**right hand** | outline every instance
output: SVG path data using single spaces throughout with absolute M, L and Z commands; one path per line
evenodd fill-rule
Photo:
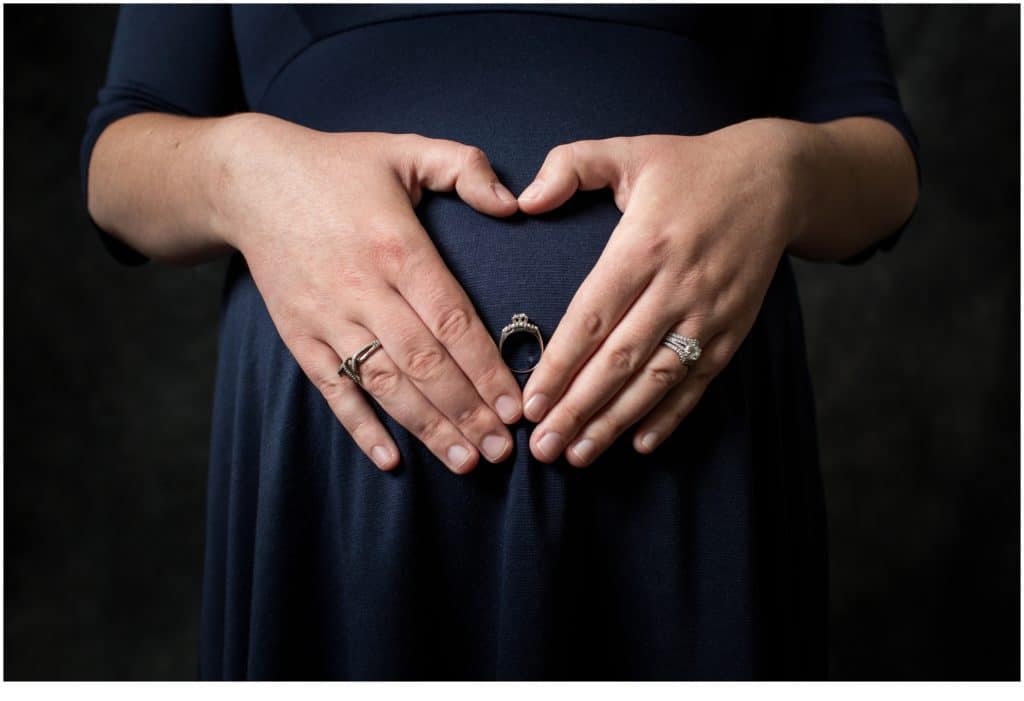
M 424 190 L 455 191 L 469 206 L 488 215 L 506 216 L 518 211 L 517 201 L 499 182 L 483 152 L 471 146 L 409 134 L 319 132 L 268 116 L 251 114 L 227 118 L 228 156 L 216 190 L 214 207 L 223 238 L 242 253 L 279 334 L 303 370 L 358 445 L 380 469 L 389 470 L 399 464 L 399 451 L 373 410 L 364 391 L 338 372 L 342 360 L 377 337 L 383 346 L 359 367 L 364 387 L 389 415 L 416 437 L 453 472 L 462 474 L 476 467 L 480 451 L 491 463 L 505 460 L 513 446 L 505 423 L 513 423 L 521 417 L 521 391 L 462 287 L 450 273 L 413 211 Z

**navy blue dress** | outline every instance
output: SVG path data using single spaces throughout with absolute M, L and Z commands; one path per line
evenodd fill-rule
M 223 300 L 211 448 L 199 674 L 205 679 L 622 679 L 816 678 L 825 675 L 827 599 L 826 523 L 800 311 L 790 263 L 783 258 L 750 336 L 689 418 L 651 457 L 635 454 L 626 435 L 588 470 L 531 460 L 528 421 L 511 428 L 517 445 L 509 461 L 461 477 L 452 474 L 381 411 L 402 452 L 402 468 L 381 473 L 362 455 L 282 343 L 239 253 L 229 266 Z M 147 110 L 198 116 L 257 110 L 324 131 L 414 132 L 480 146 L 514 193 L 526 186 L 550 147 L 573 140 L 653 133 L 701 134 L 754 116 L 779 116 L 815 122 L 853 115 L 872 115 L 896 125 L 917 152 L 890 70 L 878 7 L 520 6 L 130 6 L 121 12 L 108 75 L 83 142 L 83 185 L 92 147 L 104 127 L 122 116 Z M 416 212 L 495 337 L 514 312 L 526 312 L 549 336 L 621 216 L 607 192 L 581 194 L 553 215 L 498 220 L 476 213 L 452 195 L 429 195 Z M 112 253 L 125 263 L 143 262 L 143 256 L 101 232 Z

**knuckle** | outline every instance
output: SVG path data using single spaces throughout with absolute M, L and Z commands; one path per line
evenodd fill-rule
M 561 408 L 561 414 L 569 425 L 573 427 L 577 427 L 581 426 L 584 420 L 584 413 L 581 407 L 574 403 L 565 403 Z
M 717 346 L 713 352 L 706 355 L 702 355 L 693 368 L 694 380 L 705 385 L 725 369 L 731 360 L 735 349 L 727 346 Z
M 398 267 L 392 270 L 391 279 L 397 287 L 403 288 L 407 281 L 415 279 L 433 279 L 437 274 L 438 261 L 432 251 L 424 248 L 409 246 L 405 255 L 398 263 Z M 431 284 L 428 289 L 434 288 Z
M 478 403 L 470 407 L 460 410 L 455 417 L 455 422 L 458 427 L 465 428 L 479 424 L 484 415 L 485 411 L 489 412 L 484 405 Z
M 446 419 L 440 415 L 434 415 L 422 421 L 415 433 L 422 441 L 425 444 L 429 445 L 433 443 L 437 443 L 439 439 L 445 431 Z
M 708 287 L 708 273 L 704 266 L 697 264 L 691 264 L 688 262 L 680 275 L 680 286 L 692 294 L 701 292 Z
M 591 423 L 591 427 L 585 431 L 589 435 L 602 445 L 613 440 L 624 430 L 625 426 L 620 416 L 610 414 L 606 414 L 594 419 Z
M 443 365 L 443 355 L 438 348 L 429 347 L 414 350 L 409 353 L 406 359 L 407 372 L 414 380 L 421 381 L 429 380 L 437 376 Z
M 557 145 L 549 151 L 548 158 L 553 162 L 559 164 L 565 164 L 573 161 L 575 150 L 575 144 L 572 142 Z
M 502 372 L 501 366 L 491 364 L 483 369 L 474 380 L 474 385 L 485 400 L 493 393 L 487 390 L 500 384 L 499 377 Z
M 333 404 L 344 396 L 346 389 L 342 381 L 342 378 L 335 373 L 318 375 L 314 380 L 314 384 L 323 397 L 327 400 L 329 404 Z
M 685 375 L 686 370 L 681 362 L 677 362 L 662 364 L 655 364 L 650 367 L 648 373 L 650 379 L 657 387 L 665 389 L 671 388 L 680 382 Z
M 469 169 L 474 169 L 489 163 L 488 159 L 484 151 L 480 147 L 469 145 L 464 145 L 462 151 L 462 161 L 464 166 Z
M 364 435 L 368 437 L 372 434 L 375 427 L 376 421 L 368 418 L 363 418 L 351 423 L 347 430 L 354 439 Z
M 646 260 L 652 260 L 656 261 L 665 260 L 671 248 L 672 242 L 672 236 L 666 233 L 658 233 L 646 236 L 641 245 L 641 251 Z
M 407 245 L 394 233 L 375 236 L 367 244 L 367 248 L 364 254 L 367 260 L 371 261 L 373 265 L 379 269 L 394 271 L 403 269 L 408 263 L 410 256 L 410 251 Z
M 377 397 L 382 397 L 391 394 L 396 388 L 398 384 L 398 374 L 390 368 L 372 367 L 374 368 L 361 368 L 360 372 L 364 387 L 373 395 Z
M 696 399 L 692 399 L 688 398 L 679 404 L 671 413 L 672 427 L 678 426 L 690 413 L 696 405 Z
M 714 367 L 706 367 L 694 372 L 693 378 L 695 383 L 701 386 L 705 386 L 709 384 L 719 372 L 720 368 Z
M 461 339 L 471 326 L 470 313 L 463 307 L 457 305 L 443 309 L 439 314 L 435 334 L 443 344 L 448 345 Z
M 635 370 L 636 363 L 635 356 L 630 350 L 622 348 L 613 348 L 608 355 L 608 365 L 615 371 L 630 374 Z
M 689 413 L 688 409 L 685 405 L 680 405 L 665 414 L 662 420 L 664 428 L 669 432 L 675 430 L 683 421 Z
M 603 320 L 598 312 L 591 310 L 587 310 L 582 313 L 580 320 L 580 325 L 583 332 L 590 338 L 596 338 L 600 337 L 604 325 Z

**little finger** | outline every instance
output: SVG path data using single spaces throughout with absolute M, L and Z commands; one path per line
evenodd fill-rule
M 710 337 L 714 332 L 703 315 L 692 315 L 682 324 L 665 317 L 665 296 L 650 287 L 630 310 L 572 380 L 564 394 L 550 410 L 535 430 L 531 442 L 532 451 L 538 459 L 547 462 L 554 461 L 591 419 L 596 415 L 634 378 L 642 374 L 670 328 L 674 325 L 690 337 Z M 681 364 L 677 361 L 675 367 L 660 368 L 666 376 L 662 383 L 641 386 L 663 394 L 668 387 L 682 379 Z
M 587 466 L 600 456 L 620 435 L 654 409 L 666 394 L 685 380 L 688 370 L 675 351 L 661 345 L 655 351 L 641 371 L 637 373 L 615 397 L 599 411 L 579 433 L 572 445 L 566 450 L 565 457 L 570 464 L 579 467 Z
M 704 348 L 700 358 L 690 369 L 684 381 L 674 387 L 640 423 L 634 434 L 633 447 L 640 453 L 650 453 L 668 437 L 689 414 L 699 402 L 710 383 L 727 364 L 739 343 L 728 334 L 723 334 L 717 337 Z
M 377 401 L 386 412 L 427 447 L 432 453 L 454 473 L 463 474 L 473 469 L 479 457 L 473 446 L 460 432 L 419 390 L 399 369 L 382 345 L 357 367 L 362 384 L 362 390 L 348 377 L 343 375 L 339 378 L 358 392 L 364 390 Z M 333 341 L 334 346 L 348 357 L 374 340 L 370 332 L 363 327 L 350 327 Z
M 399 452 L 392 439 L 367 400 L 363 392 L 345 377 L 338 374 L 341 360 L 332 348 L 322 341 L 310 337 L 290 344 L 293 355 L 308 378 L 320 392 L 339 421 L 362 451 L 382 470 L 391 470 L 399 464 Z

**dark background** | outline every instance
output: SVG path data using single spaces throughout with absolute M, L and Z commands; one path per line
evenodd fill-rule
M 1016 679 L 1020 677 L 1019 119 L 1019 7 L 901 6 L 885 8 L 891 50 L 905 105 L 921 139 L 925 183 L 917 216 L 897 249 L 859 267 L 797 263 L 819 416 L 830 525 L 832 573 L 832 676 L 842 679 Z M 190 269 L 119 267 L 105 254 L 90 227 L 79 198 L 77 160 L 84 120 L 103 78 L 116 7 L 5 6 L 4 412 L 5 675 L 7 679 L 190 679 L 196 672 L 206 470 L 222 263 Z

